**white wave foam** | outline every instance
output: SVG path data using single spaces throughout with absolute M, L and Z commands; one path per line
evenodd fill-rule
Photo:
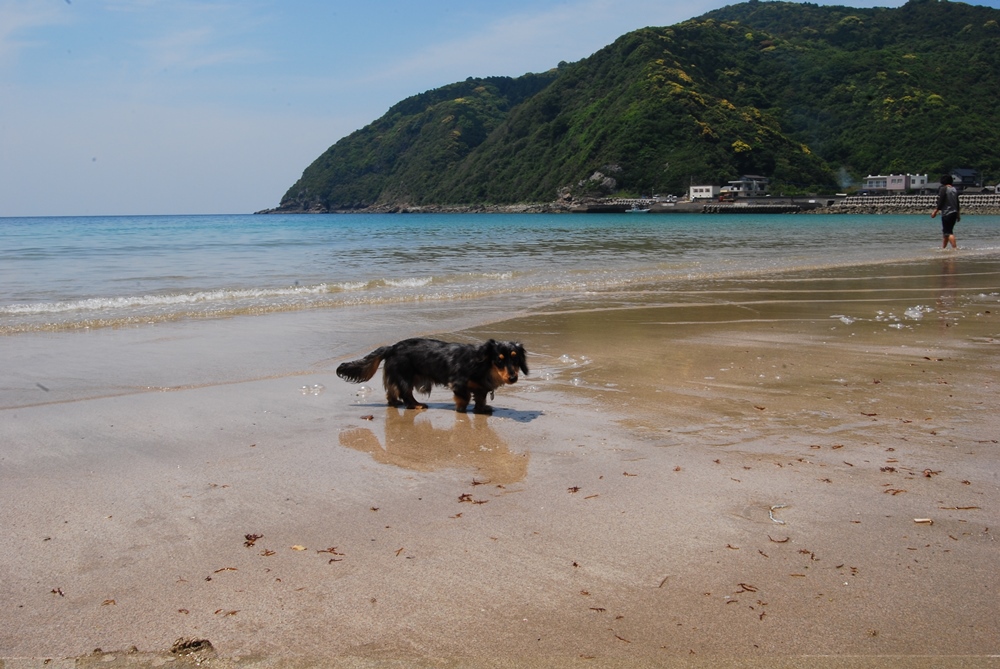
M 407 288 L 417 288 L 427 286 L 433 281 L 433 277 L 426 277 L 422 278 L 416 277 L 411 278 L 397 279 L 385 279 L 384 281 L 385 285 L 392 287 Z
M 931 308 L 926 306 L 918 305 L 904 310 L 904 315 L 908 318 L 914 320 L 918 320 L 922 319 L 924 315 L 935 311 Z
M 273 298 L 315 295 L 332 292 L 328 283 L 313 286 L 271 289 L 223 289 L 208 291 L 154 295 L 91 298 L 77 300 L 26 304 L 15 304 L 0 308 L 0 315 L 16 316 L 54 314 L 76 312 L 133 309 L 149 307 L 162 307 L 185 306 L 245 300 L 259 300 Z M 344 289 L 344 286 L 334 286 L 333 289 Z

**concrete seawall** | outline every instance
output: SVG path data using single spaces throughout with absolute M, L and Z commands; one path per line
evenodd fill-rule
M 936 195 L 910 195 L 906 196 L 851 196 L 840 198 L 819 197 L 813 198 L 768 198 L 765 202 L 760 200 L 728 202 L 704 201 L 667 203 L 657 202 L 648 202 L 635 205 L 646 208 L 649 213 L 769 214 L 802 213 L 851 214 L 930 214 L 936 204 Z M 991 194 L 961 195 L 960 204 L 963 214 L 1000 215 L 1000 195 Z M 627 213 L 633 206 L 632 200 L 612 200 L 575 206 L 568 210 L 575 213 Z
M 822 209 L 822 213 L 869 214 L 929 214 L 936 207 L 936 195 L 913 195 L 911 196 L 849 196 L 829 207 Z M 992 194 L 977 194 L 975 195 L 962 195 L 959 199 L 962 214 L 977 214 L 1000 215 L 1000 195 Z

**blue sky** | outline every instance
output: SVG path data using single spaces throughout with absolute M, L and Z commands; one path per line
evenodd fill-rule
M 0 216 L 225 213 L 246 213 L 273 206 L 312 160 L 338 139 L 372 121 L 405 97 L 472 76 L 521 75 L 584 58 L 632 29 L 674 24 L 734 1 L 717 0 L 354 0 L 0 0 Z M 851 6 L 901 6 L 902 0 L 874 1 L 837 2 Z M 996 7 L 999 0 L 978 3 Z

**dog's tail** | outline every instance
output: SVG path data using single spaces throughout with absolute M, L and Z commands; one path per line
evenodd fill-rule
M 370 380 L 375 374 L 380 364 L 391 348 L 390 346 L 378 348 L 363 358 L 353 361 L 343 363 L 339 365 L 336 371 L 338 376 L 347 381 L 354 383 L 361 383 Z

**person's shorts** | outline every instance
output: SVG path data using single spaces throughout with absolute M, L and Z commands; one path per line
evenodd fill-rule
M 955 213 L 943 214 L 941 219 L 943 236 L 949 236 L 953 234 L 954 229 L 958 216 L 958 212 L 953 212 Z

